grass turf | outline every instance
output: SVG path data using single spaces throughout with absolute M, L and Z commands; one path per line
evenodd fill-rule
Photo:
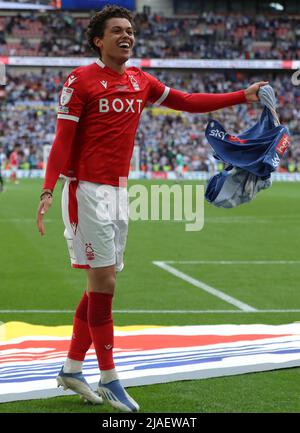
M 217 260 L 299 260 L 299 216 L 300 204 L 298 198 L 299 185 L 291 183 L 274 183 L 271 189 L 262 193 L 251 203 L 232 210 L 222 210 L 205 205 L 205 226 L 201 232 L 185 232 L 184 223 L 160 221 L 131 222 L 126 253 L 126 268 L 119 276 L 114 306 L 114 310 L 238 310 L 234 306 L 197 288 L 153 265 L 152 261 Z M 8 184 L 5 192 L 0 195 L 0 227 L 2 246 L 0 250 L 1 272 L 0 282 L 1 292 L 1 309 L 62 309 L 74 310 L 85 285 L 85 272 L 69 269 L 67 249 L 65 244 L 59 206 L 59 187 L 56 192 L 53 206 L 46 218 L 46 236 L 42 239 L 35 228 L 35 216 L 41 181 L 37 180 L 22 180 L 19 185 Z M 300 394 L 298 388 L 299 368 L 269 372 L 131 388 L 130 393 L 140 402 L 142 412 L 300 412 Z M 258 309 L 300 309 L 299 280 L 300 273 L 299 265 L 257 265 L 173 264 L 177 269 L 214 287 Z M 229 313 L 163 314 L 114 313 L 114 319 L 117 326 L 134 324 L 181 325 L 261 323 L 270 324 L 290 323 L 299 320 L 300 312 L 266 313 Z M 114 412 L 109 406 L 97 407 L 85 405 L 79 401 L 77 396 L 56 398 L 0 404 L 0 412 Z M 15 320 L 47 325 L 72 324 L 72 314 L 26 313 L 0 313 L 0 320 L 6 322 Z

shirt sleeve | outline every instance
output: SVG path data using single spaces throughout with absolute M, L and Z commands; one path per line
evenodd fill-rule
M 247 102 L 244 90 L 234 92 L 217 94 L 209 93 L 194 93 L 190 94 L 171 88 L 173 89 L 169 89 L 168 93 L 161 103 L 163 105 L 176 110 L 197 113 L 205 113 L 227 107 Z
M 148 97 L 148 101 L 153 104 L 158 104 L 158 105 L 162 104 L 168 95 L 170 88 L 161 82 L 150 74 L 145 72 L 143 72 L 147 78 L 150 86 Z
M 53 191 L 59 176 L 67 165 L 71 157 L 72 147 L 76 134 L 77 126 L 79 121 L 87 99 L 87 93 L 83 86 L 84 80 L 79 70 L 75 70 L 70 74 L 65 83 L 59 96 L 59 104 L 57 118 L 56 134 L 49 156 L 47 164 L 43 188 L 52 190 Z
M 154 104 L 162 105 L 175 110 L 196 113 L 204 113 L 239 104 L 247 103 L 244 90 L 234 92 L 217 94 L 209 93 L 192 93 L 192 94 L 184 92 L 168 87 L 150 74 L 144 72 L 150 84 L 150 88 L 148 96 L 148 101 Z
M 58 119 L 57 124 L 57 129 L 55 138 L 51 148 L 47 164 L 44 182 L 43 189 L 49 189 L 53 191 L 54 189 L 60 174 L 62 173 L 68 162 L 71 156 L 72 149 L 72 145 L 76 134 L 77 127 L 77 123 L 69 120 L 64 120 Z
M 57 118 L 60 119 L 65 119 L 74 121 L 78 123 L 86 102 L 87 97 L 87 93 L 84 87 L 84 79 L 81 74 L 79 70 L 74 70 L 68 77 L 60 93 L 59 98 L 59 102 Z

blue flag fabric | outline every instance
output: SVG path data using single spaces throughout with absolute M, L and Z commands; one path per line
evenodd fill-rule
M 212 177 L 209 181 L 206 190 L 205 197 L 207 201 L 217 207 L 230 208 L 246 203 L 254 199 L 258 192 L 271 186 L 271 178 L 263 179 L 245 170 L 234 167 L 229 170 L 226 170 Z
M 217 158 L 230 165 L 244 169 L 253 174 L 260 177 L 265 177 L 270 175 L 279 165 L 281 156 L 282 156 L 289 144 L 289 132 L 287 128 L 281 125 L 275 126 L 273 116 L 268 108 L 265 107 L 259 120 L 256 124 L 249 129 L 236 136 L 228 134 L 220 123 L 215 120 L 211 120 L 208 124 L 205 133 L 207 140 L 212 147 Z
M 252 200 L 260 190 L 271 187 L 270 175 L 277 167 L 290 142 L 290 135 L 288 129 L 284 126 L 280 125 L 275 108 L 276 101 L 273 89 L 269 86 L 263 86 L 264 92 L 260 94 L 261 101 L 265 106 L 259 120 L 249 129 L 236 136 L 230 135 L 217 120 L 210 120 L 205 131 L 207 140 L 214 150 L 216 158 L 229 165 L 227 169 L 212 177 L 208 183 L 205 195 L 206 200 L 218 207 L 234 207 Z

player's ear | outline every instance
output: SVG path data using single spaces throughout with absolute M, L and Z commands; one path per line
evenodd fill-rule
M 103 46 L 103 41 L 99 36 L 95 36 L 97 37 L 94 37 L 93 41 L 95 45 L 96 46 L 101 50 Z

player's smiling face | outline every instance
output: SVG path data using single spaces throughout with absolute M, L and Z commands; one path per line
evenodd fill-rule
M 129 58 L 131 54 L 134 43 L 134 32 L 131 23 L 127 19 L 123 18 L 112 18 L 107 20 L 103 38 L 97 38 L 97 45 L 101 50 L 101 57 L 105 63 L 105 58 L 109 57 L 118 63 L 125 63 Z

